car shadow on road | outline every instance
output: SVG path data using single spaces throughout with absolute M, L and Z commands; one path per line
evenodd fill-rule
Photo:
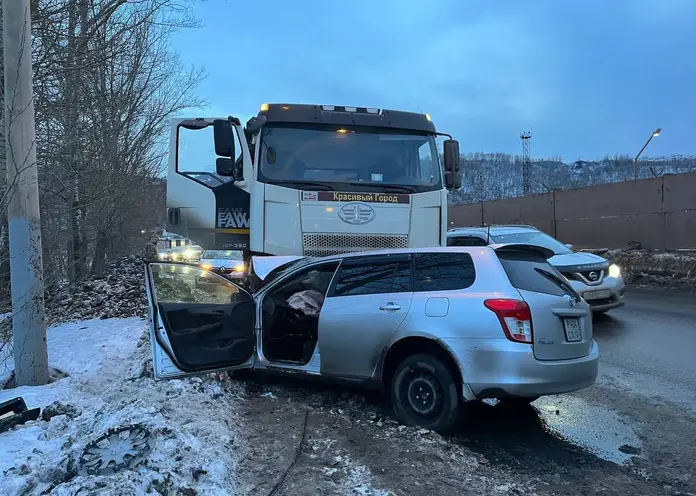
M 607 314 L 593 314 L 593 335 L 596 337 L 610 337 L 617 336 L 623 333 L 623 329 L 627 327 L 625 322 L 623 320 Z

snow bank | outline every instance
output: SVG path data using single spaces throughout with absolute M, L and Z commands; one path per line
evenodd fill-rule
M 29 408 L 46 407 L 57 401 L 66 405 L 65 414 L 55 416 L 49 421 L 37 420 L 0 434 L 0 488 L 3 495 L 38 494 L 75 468 L 85 445 L 111 428 L 139 422 L 150 430 L 154 447 L 141 465 L 132 470 L 124 469 L 111 476 L 79 475 L 57 486 L 50 494 L 141 494 L 158 491 L 163 494 L 235 494 L 235 440 L 230 424 L 234 417 L 236 393 L 217 381 L 197 378 L 156 382 L 151 376 L 150 349 L 146 333 L 146 321 L 139 318 L 93 320 L 63 325 L 49 329 L 48 344 L 51 365 L 67 373 L 67 377 L 45 386 L 0 390 L 0 402 L 22 395 Z
M 691 291 L 696 291 L 696 254 L 687 252 L 683 253 L 673 252 L 664 253 L 647 250 L 619 249 L 615 250 L 592 250 L 620 266 L 627 284 L 639 286 L 654 286 Z

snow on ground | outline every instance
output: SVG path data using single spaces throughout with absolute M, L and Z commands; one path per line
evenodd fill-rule
M 205 378 L 163 381 L 156 381 L 151 377 L 150 348 L 146 335 L 147 323 L 140 317 L 115 319 L 97 319 L 62 325 L 49 329 L 48 344 L 50 365 L 70 375 L 49 385 L 0 390 L 0 402 L 22 395 L 28 408 L 46 407 L 56 401 L 75 407 L 76 411 L 54 417 L 49 421 L 36 420 L 0 434 L 0 491 L 3 495 L 38 494 L 78 465 L 79 458 L 85 445 L 111 428 L 139 422 L 149 429 L 153 438 L 153 449 L 141 465 L 132 470 L 124 469 L 111 476 L 79 475 L 57 486 L 50 494 L 130 494 L 161 493 L 227 495 L 236 494 L 235 451 L 237 447 L 234 431 L 236 393 L 218 382 Z

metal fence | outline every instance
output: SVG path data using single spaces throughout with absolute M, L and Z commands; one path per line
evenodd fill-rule
M 639 241 L 644 248 L 656 249 L 664 251 L 680 249 L 696 249 L 696 173 L 666 175 L 658 178 L 599 185 L 580 189 L 559 190 L 544 194 L 464 205 L 450 206 L 448 213 L 449 227 L 479 226 L 485 224 L 526 224 L 533 225 L 565 243 L 571 243 L 579 248 L 620 248 L 632 241 Z

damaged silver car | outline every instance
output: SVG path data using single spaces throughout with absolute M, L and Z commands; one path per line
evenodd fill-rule
M 598 366 L 598 347 L 592 336 L 592 322 L 589 306 L 546 259 L 554 254 L 543 248 L 517 244 L 486 247 L 404 249 L 338 255 L 321 258 L 295 257 L 254 257 L 250 268 L 258 281 L 253 292 L 238 284 L 202 268 L 173 263 L 153 262 L 146 266 L 151 341 L 155 377 L 160 379 L 223 370 L 246 368 L 355 381 L 380 388 L 389 395 L 397 418 L 403 423 L 446 432 L 458 421 L 464 402 L 494 397 L 512 403 L 528 403 L 543 395 L 563 393 L 588 387 L 596 381 Z M 218 282 L 201 289 L 195 283 L 201 277 Z

